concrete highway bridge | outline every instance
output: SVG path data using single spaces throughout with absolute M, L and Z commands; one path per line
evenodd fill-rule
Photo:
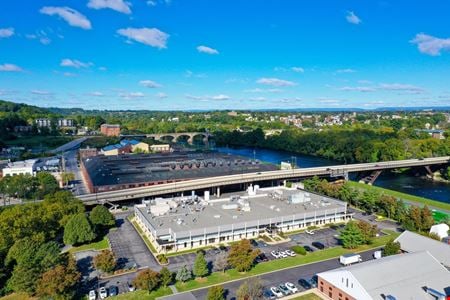
M 414 159 L 373 163 L 350 164 L 344 165 L 291 169 L 293 170 L 282 170 L 222 176 L 189 180 L 143 187 L 89 194 L 79 195 L 78 198 L 88 205 L 99 203 L 141 199 L 148 197 L 196 190 L 200 190 L 230 185 L 247 183 L 302 178 L 317 176 L 344 177 L 347 178 L 348 173 L 355 172 L 377 171 L 402 168 L 417 167 L 428 167 L 434 165 L 450 164 L 450 156 L 445 157 L 440 157 L 421 159 Z
M 207 132 L 184 132 L 182 133 L 167 133 L 153 134 L 131 135 L 121 135 L 121 137 L 126 138 L 144 137 L 148 138 L 152 138 L 156 141 L 180 141 L 180 139 L 184 139 L 188 141 L 188 143 L 192 144 L 194 140 L 195 137 L 202 137 L 203 142 L 207 143 L 209 139 L 209 138 L 213 136 L 211 133 Z

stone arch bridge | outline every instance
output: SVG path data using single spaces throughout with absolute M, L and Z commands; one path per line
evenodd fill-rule
M 141 137 L 152 138 L 156 141 L 167 141 L 168 139 L 172 139 L 172 141 L 178 141 L 182 138 L 187 138 L 187 142 L 191 144 L 194 142 L 194 138 L 197 137 L 201 136 L 204 143 L 207 143 L 209 140 L 213 135 L 211 133 L 207 132 L 182 132 L 180 133 L 165 133 L 153 134 L 131 135 L 122 135 L 122 137 L 128 137 L 126 138 L 137 137 Z

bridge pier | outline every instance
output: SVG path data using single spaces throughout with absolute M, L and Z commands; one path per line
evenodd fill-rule
M 434 174 L 429 165 L 425 165 L 427 166 L 424 166 L 425 170 L 426 170 L 428 175 L 433 179 L 434 178 Z

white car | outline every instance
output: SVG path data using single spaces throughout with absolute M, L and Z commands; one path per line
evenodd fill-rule
M 271 287 L 270 289 L 273 294 L 277 297 L 280 298 L 284 296 L 284 294 L 276 287 Z
M 298 288 L 292 283 L 290 282 L 286 282 L 285 284 L 286 288 L 290 290 L 292 294 L 293 293 L 297 293 L 298 292 Z
M 287 252 L 281 251 L 278 253 L 282 258 L 285 258 L 289 256 L 285 253 Z
M 271 251 L 271 255 L 276 258 L 280 258 L 281 256 L 279 252 L 277 251 Z
M 90 290 L 92 291 L 89 291 L 88 299 L 91 300 L 96 300 L 96 292 L 94 290 Z
M 99 295 L 101 299 L 103 299 L 107 298 L 108 294 L 107 291 L 105 287 L 101 287 L 99 290 Z
M 295 257 L 296 255 L 297 254 L 293 251 L 288 249 L 289 250 L 285 250 L 285 253 L 292 257 Z
M 314 235 L 314 231 L 306 230 L 305 231 L 306 233 L 312 235 Z

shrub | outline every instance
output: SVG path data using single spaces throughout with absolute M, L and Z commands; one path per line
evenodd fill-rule
M 159 262 L 159 263 L 163 264 L 167 264 L 168 262 L 168 257 L 167 259 L 166 255 L 162 254 L 158 254 L 160 255 L 157 255 L 157 259 Z
M 307 253 L 307 251 L 301 246 L 296 245 L 296 246 L 291 247 L 291 250 L 300 255 L 306 255 Z

